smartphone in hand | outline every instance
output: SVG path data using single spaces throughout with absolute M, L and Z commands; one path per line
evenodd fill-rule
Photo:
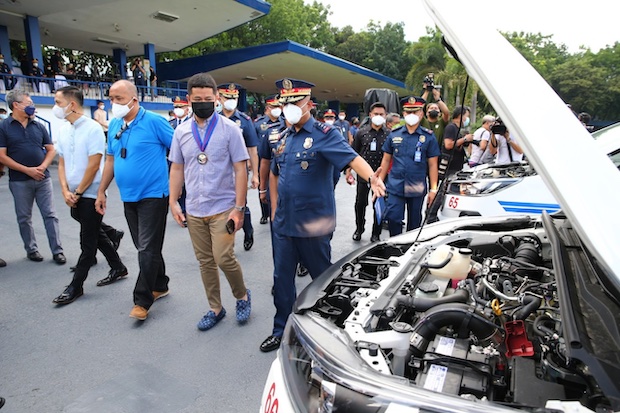
M 229 219 L 226 224 L 226 229 L 229 234 L 233 234 L 235 230 L 235 223 L 233 219 Z

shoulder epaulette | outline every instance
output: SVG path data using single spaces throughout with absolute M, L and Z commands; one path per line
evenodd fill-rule
M 331 130 L 334 128 L 332 126 L 322 122 L 321 122 L 318 121 L 314 123 L 315 128 L 319 129 L 322 133 L 326 134 Z
M 245 113 L 240 111 L 237 112 L 241 115 L 240 116 L 247 120 L 250 120 L 251 122 L 251 117 Z

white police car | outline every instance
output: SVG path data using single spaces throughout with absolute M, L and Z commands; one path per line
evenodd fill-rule
M 551 213 L 559 211 L 561 207 L 528 160 L 504 165 L 485 164 L 472 168 L 467 168 L 452 176 L 446 184 L 446 194 L 438 215 L 439 220 L 468 216 L 495 216 L 515 214 L 522 214 L 539 215 L 544 211 Z M 595 132 L 592 135 L 602 153 L 607 153 L 618 168 L 620 164 L 620 122 Z
M 484 10 L 470 9 L 467 3 L 425 0 L 426 6 L 451 47 L 507 125 L 519 138 L 529 160 L 563 209 L 553 214 L 463 218 L 443 221 L 359 249 L 340 260 L 307 287 L 298 298 L 264 388 L 259 412 L 362 412 L 467 412 L 475 413 L 511 411 L 564 412 L 620 411 L 620 402 L 620 226 L 616 209 L 620 202 L 620 172 L 596 146 L 595 141 L 543 79 L 500 34 L 483 25 L 470 24 Z M 537 104 L 545 108 L 546 118 L 531 116 L 531 109 L 523 106 L 523 90 L 535 90 Z M 564 144 L 559 147 L 550 136 L 561 136 Z M 567 160 L 579 158 L 580 168 Z

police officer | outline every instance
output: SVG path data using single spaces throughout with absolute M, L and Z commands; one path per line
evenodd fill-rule
M 285 128 L 285 123 L 282 114 L 282 109 L 277 95 L 273 94 L 265 98 L 265 114 L 254 121 L 259 143 L 258 149 L 259 161 L 259 197 L 261 204 L 261 209 L 262 215 L 260 221 L 261 224 L 266 224 L 270 215 L 268 187 L 269 173 L 269 167 L 271 160 L 270 136 L 273 136 L 274 144 L 281 129 Z
M 174 118 L 169 121 L 169 122 L 173 129 L 176 129 L 177 126 L 191 118 L 189 115 L 189 104 L 186 100 L 181 98 L 178 96 L 174 98 L 173 104 Z
M 258 165 L 258 154 L 257 150 L 258 140 L 255 127 L 250 117 L 237 109 L 239 94 L 239 90 L 243 88 L 240 84 L 233 83 L 218 85 L 218 91 L 222 108 L 221 114 L 225 116 L 237 124 L 241 129 L 250 158 L 250 168 L 252 172 L 251 188 L 255 189 L 259 186 Z M 250 250 L 254 242 L 250 211 L 246 204 L 243 227 L 244 233 L 244 250 Z
M 2 77 L 5 87 L 6 91 L 12 90 L 16 83 L 16 79 L 12 76 L 12 71 L 9 66 L 5 61 L 3 54 L 0 54 L 0 73 Z
M 405 204 L 407 208 L 407 232 L 421 225 L 423 200 L 427 192 L 427 169 L 430 186 L 427 203 L 431 204 L 437 192 L 438 178 L 438 158 L 440 154 L 439 146 L 432 131 L 420 125 L 423 115 L 422 111 L 425 101 L 419 97 L 412 96 L 401 100 L 405 125 L 397 128 L 390 133 L 383 146 L 383 153 L 380 178 L 384 179 L 391 161 L 393 165 L 389 176 L 386 214 L 390 236 L 399 235 L 402 231 L 402 222 L 404 215 Z
M 350 131 L 350 125 L 348 121 L 346 121 L 346 115 L 344 111 L 340 111 L 338 115 L 338 120 L 334 121 L 334 126 L 338 128 L 349 143 L 350 144 L 352 144 L 353 140 L 353 136 Z
M 331 265 L 331 249 L 330 242 L 336 223 L 333 175 L 334 168 L 341 170 L 350 165 L 361 178 L 370 183 L 373 190 L 378 196 L 383 196 L 385 187 L 366 161 L 353 150 L 343 136 L 332 126 L 316 121 L 310 113 L 310 97 L 312 84 L 301 80 L 281 79 L 275 83 L 280 90 L 280 101 L 284 105 L 283 112 L 287 122 L 292 125 L 279 134 L 271 170 L 271 174 L 276 178 L 277 192 L 276 209 L 272 211 L 273 225 L 274 273 L 274 302 L 276 309 L 272 334 L 259 345 L 262 352 L 274 351 L 279 347 L 285 324 L 296 298 L 295 275 L 297 263 L 301 262 L 308 270 L 313 279 L 317 277 Z

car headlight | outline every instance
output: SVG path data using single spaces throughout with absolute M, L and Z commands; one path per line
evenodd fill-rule
M 446 193 L 453 195 L 472 196 L 478 196 L 491 194 L 511 186 L 521 181 L 521 179 L 499 179 L 495 180 L 489 179 L 488 180 L 478 181 L 457 181 L 451 182 Z

